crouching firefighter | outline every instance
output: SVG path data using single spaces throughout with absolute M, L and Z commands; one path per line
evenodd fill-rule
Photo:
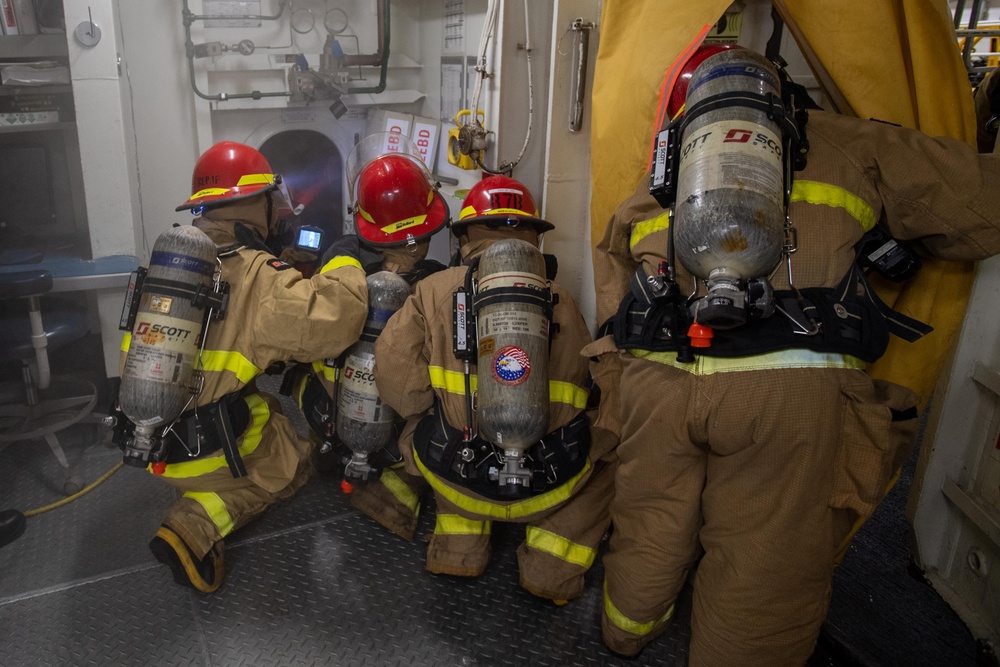
M 1000 252 L 1000 225 L 995 204 L 999 169 L 964 143 L 884 123 L 804 108 L 805 99 L 768 60 L 747 50 L 714 46 L 698 49 L 675 84 L 666 85 L 672 122 L 656 143 L 664 148 L 633 195 L 619 205 L 594 255 L 598 313 L 608 333 L 588 348 L 603 397 L 617 401 L 621 437 L 612 516 L 615 527 L 607 555 L 602 627 L 604 641 L 614 652 L 633 656 L 667 628 L 680 590 L 695 567 L 690 664 L 803 665 L 811 654 L 827 609 L 833 571 L 857 526 L 875 510 L 914 443 L 918 423 L 917 398 L 910 389 L 866 374 L 867 365 L 883 356 L 891 333 L 911 341 L 932 333 L 929 327 L 888 309 L 869 286 L 877 280 L 907 280 L 921 265 L 916 249 L 943 259 L 974 260 Z
M 403 421 L 380 398 L 373 378 L 374 342 L 393 313 L 401 307 L 416 282 L 447 267 L 427 257 L 432 236 L 447 226 L 450 213 L 415 145 L 405 137 L 387 133 L 375 133 L 358 142 L 346 161 L 355 225 L 369 288 L 369 315 L 360 339 L 339 357 L 299 366 L 286 376 L 285 392 L 294 393 L 311 429 L 310 437 L 317 443 L 317 468 L 324 473 L 341 477 L 341 488 L 350 495 L 351 504 L 406 540 L 412 540 L 425 483 L 421 477 L 407 474 L 396 443 Z
M 585 574 L 607 529 L 614 468 L 613 442 L 591 426 L 586 411 L 590 395 L 587 361 L 578 353 L 591 339 L 582 316 L 570 295 L 551 279 L 554 272 L 538 250 L 541 234 L 554 226 L 540 218 L 531 195 L 522 183 L 505 176 L 491 176 L 472 187 L 464 201 L 459 220 L 451 225 L 464 263 L 423 279 L 376 341 L 376 383 L 383 400 L 407 420 L 399 445 L 410 473 L 422 475 L 433 489 L 437 506 L 436 524 L 428 546 L 426 567 L 429 572 L 465 576 L 482 575 L 489 561 L 491 524 L 496 521 L 528 523 L 525 542 L 518 549 L 521 585 L 538 596 L 561 601 L 580 596 Z
M 223 581 L 223 538 L 255 518 L 276 501 L 290 497 L 309 479 L 311 443 L 295 434 L 275 398 L 256 389 L 255 378 L 269 368 L 292 359 L 310 360 L 339 355 L 359 334 L 365 319 L 367 291 L 356 244 L 329 248 L 320 271 L 307 280 L 266 245 L 282 217 L 291 213 L 290 201 L 280 179 L 257 150 L 239 143 L 223 142 L 210 147 L 195 164 L 191 197 L 178 210 L 190 209 L 197 217 L 191 227 L 176 227 L 157 238 L 145 276 L 129 293 L 123 313 L 123 339 L 117 410 L 110 420 L 127 464 L 142 467 L 183 492 L 149 544 L 156 558 L 170 567 L 176 582 L 206 593 L 215 592 Z

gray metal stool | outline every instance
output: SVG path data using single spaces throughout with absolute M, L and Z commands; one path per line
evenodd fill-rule
M 38 269 L 0 274 L 0 365 L 20 365 L 21 382 L 0 382 L 0 449 L 13 442 L 27 440 L 44 439 L 66 473 L 62 491 L 68 495 L 83 489 L 83 481 L 72 473 L 67 458 L 56 434 L 74 424 L 94 421 L 93 410 L 97 400 L 97 389 L 90 381 L 55 375 L 51 372 L 48 351 L 64 347 L 83 337 L 89 330 L 86 311 L 80 304 L 67 300 L 45 305 L 46 311 L 43 318 L 41 296 L 52 289 L 52 277 L 49 271 Z

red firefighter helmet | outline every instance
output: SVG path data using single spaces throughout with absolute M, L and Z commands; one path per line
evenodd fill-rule
M 386 154 L 374 158 L 361 169 L 357 182 L 357 198 L 355 204 L 355 222 L 358 234 L 369 245 L 386 247 L 402 245 L 429 237 L 444 227 L 449 218 L 448 207 L 439 193 L 432 185 L 425 171 L 410 157 L 399 154 Z
M 504 175 L 493 175 L 482 180 L 470 189 L 464 200 L 458 221 L 452 224 L 453 232 L 457 233 L 465 226 L 471 224 L 486 224 L 492 226 L 514 226 L 525 223 L 533 225 L 539 234 L 554 229 L 554 225 L 540 218 L 538 210 L 531 194 L 523 184 L 515 179 Z
M 693 74 L 698 65 L 712 55 L 727 50 L 744 48 L 736 44 L 718 43 L 703 43 L 691 56 L 683 66 L 681 71 L 671 90 L 667 108 L 668 121 L 673 120 L 683 113 L 688 87 Z
M 259 151 L 247 145 L 230 141 L 224 141 L 215 144 L 203 153 L 196 163 L 192 178 L 192 196 L 175 210 L 179 211 L 189 209 L 203 209 L 227 204 L 267 192 L 275 192 L 274 201 L 280 218 L 292 213 L 290 199 L 280 175 L 273 174 L 269 163 Z

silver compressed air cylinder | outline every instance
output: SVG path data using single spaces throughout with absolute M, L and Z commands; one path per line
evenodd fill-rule
M 205 313 L 204 301 L 194 304 L 192 298 L 196 289 L 211 294 L 216 263 L 216 246 L 204 232 L 192 226 L 181 226 L 169 230 L 158 237 L 154 244 L 121 377 L 119 408 L 136 426 L 137 434 L 149 434 L 154 428 L 173 422 L 185 408 L 195 391 L 194 370 Z
M 745 280 L 768 275 L 780 260 L 784 238 L 784 174 L 781 129 L 763 110 L 737 104 L 711 110 L 691 118 L 684 130 L 682 137 L 674 222 L 674 241 L 677 258 L 692 275 L 704 280 Z M 702 62 L 694 71 L 688 88 L 685 109 L 688 114 L 704 99 L 723 93 L 773 94 L 780 101 L 780 85 L 776 69 L 762 56 L 746 49 L 731 49 L 714 54 Z
M 525 302 L 501 296 L 491 301 L 491 291 L 498 295 L 505 288 L 519 288 L 544 300 L 547 288 L 543 255 L 534 245 L 518 239 L 504 239 L 493 244 L 481 255 L 476 300 L 476 318 L 478 349 L 477 374 L 477 411 L 479 436 L 516 456 L 537 443 L 546 433 L 549 419 L 548 347 L 549 343 L 549 322 L 543 302 L 539 300 Z
M 393 272 L 381 271 L 368 276 L 368 316 L 361 339 L 348 349 L 339 379 L 336 431 L 339 439 L 355 454 L 367 456 L 387 445 L 393 436 L 396 413 L 381 401 L 374 380 L 374 343 L 390 318 L 403 304 L 410 293 L 409 286 L 403 278 Z

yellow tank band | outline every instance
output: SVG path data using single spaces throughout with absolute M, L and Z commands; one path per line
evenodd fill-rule
M 716 373 L 798 368 L 822 368 L 865 369 L 866 363 L 860 359 L 847 355 L 816 352 L 808 350 L 792 349 L 745 357 L 730 358 L 714 357 L 696 354 L 694 363 L 684 363 L 676 361 L 676 352 L 656 352 L 634 349 L 628 351 L 635 357 L 671 366 L 698 376 L 710 375 Z
M 592 463 L 588 460 L 581 471 L 568 481 L 552 490 L 537 496 L 508 504 L 500 504 L 472 498 L 453 488 L 439 478 L 425 466 L 414 448 L 413 454 L 415 463 L 432 488 L 456 506 L 471 513 L 494 519 L 508 521 L 522 519 L 560 504 L 570 497 L 579 481 L 590 472 Z
M 435 535 L 487 535 L 491 534 L 491 521 L 483 521 L 471 520 L 456 514 L 438 514 L 436 517 L 436 523 L 434 531 Z
M 379 479 L 379 483 L 386 487 L 401 504 L 408 508 L 411 513 L 415 516 L 419 514 L 420 506 L 419 497 L 413 491 L 396 473 L 389 469 L 384 469 Z
M 217 527 L 221 536 L 224 537 L 230 533 L 234 529 L 234 524 L 223 501 L 217 494 L 209 492 L 185 492 L 183 496 L 190 499 L 201 505 L 210 519 Z
M 243 435 L 239 448 L 240 455 L 245 458 L 257 449 L 260 443 L 263 428 L 270 416 L 270 410 L 265 400 L 257 394 L 252 394 L 243 399 L 247 402 L 251 415 L 251 425 Z M 181 478 L 192 478 L 207 474 L 224 467 L 229 467 L 224 455 L 220 455 L 197 460 L 175 463 L 166 465 L 162 473 L 162 477 Z
M 609 620 L 617 627 L 624 631 L 637 636 L 646 636 L 671 619 L 674 613 L 675 605 L 671 604 L 665 613 L 658 619 L 645 623 L 641 623 L 630 619 L 620 612 L 612 602 L 608 594 L 607 587 L 607 580 L 605 580 L 603 589 L 604 605 L 604 611 Z
M 552 532 L 530 525 L 526 528 L 526 542 L 527 546 L 548 554 L 558 559 L 587 569 L 592 565 L 596 557 L 596 550 L 580 545 Z

